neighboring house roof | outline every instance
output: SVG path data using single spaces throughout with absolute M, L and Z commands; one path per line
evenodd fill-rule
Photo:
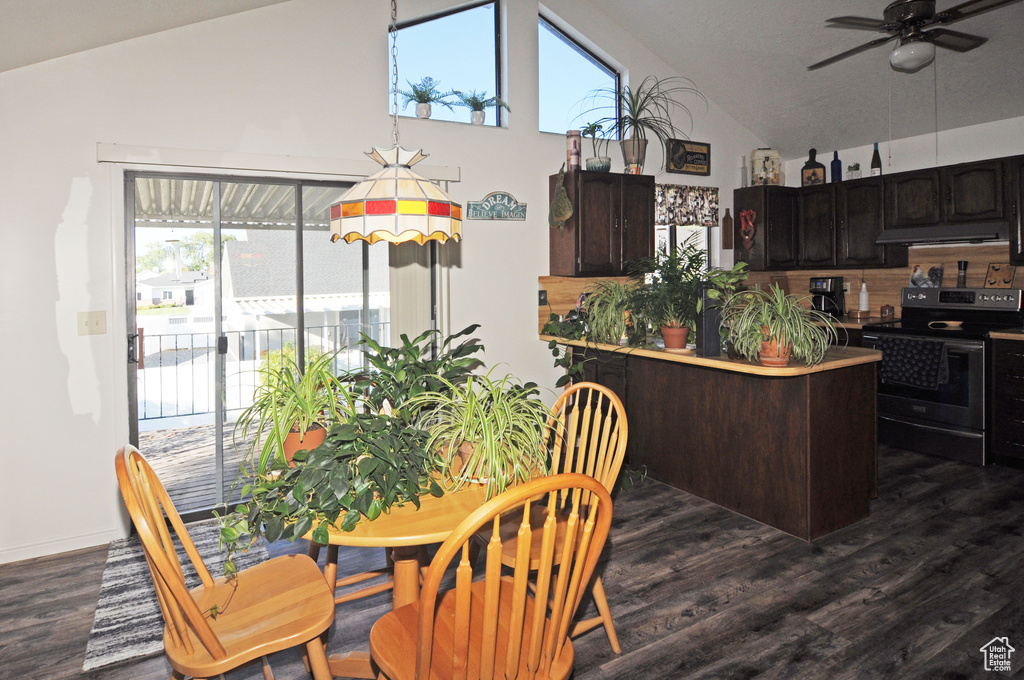
M 230 278 L 224 285 L 235 299 L 280 298 L 295 294 L 295 233 L 290 230 L 248 229 L 246 241 L 229 241 L 225 243 L 226 259 L 225 276 Z M 303 240 L 303 271 L 305 296 L 362 295 L 362 249 L 360 244 L 330 243 L 328 232 L 306 231 Z M 385 292 L 389 290 L 389 273 L 386 257 L 371 255 L 369 288 L 371 293 Z

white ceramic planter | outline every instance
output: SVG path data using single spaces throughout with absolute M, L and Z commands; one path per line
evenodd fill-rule
M 416 103 L 416 114 L 418 118 L 430 118 L 431 114 L 431 103 Z
M 471 120 L 472 124 L 477 125 L 484 125 L 485 119 L 486 111 L 480 111 L 473 110 L 471 113 Z

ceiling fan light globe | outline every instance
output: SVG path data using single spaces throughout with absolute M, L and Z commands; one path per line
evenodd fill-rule
M 890 56 L 891 67 L 895 70 L 910 73 L 916 72 L 933 62 L 935 55 L 935 47 L 932 43 L 925 40 L 915 40 L 913 41 L 902 41 L 892 52 Z

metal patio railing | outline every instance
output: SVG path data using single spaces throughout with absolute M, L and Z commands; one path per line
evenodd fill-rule
M 211 333 L 143 334 L 140 352 L 142 359 L 137 375 L 138 397 L 138 417 L 140 421 L 214 413 L 216 335 Z M 260 361 L 269 352 L 277 351 L 290 344 L 295 345 L 297 329 L 281 328 L 223 332 L 227 339 L 224 384 L 225 406 L 229 415 L 247 407 L 251 402 L 257 384 Z M 330 353 L 337 352 L 334 369 L 337 374 L 362 365 L 363 354 L 358 346 L 361 331 L 376 341 L 387 343 L 389 322 L 367 324 L 353 323 L 306 327 L 304 337 L 307 354 L 311 348 Z

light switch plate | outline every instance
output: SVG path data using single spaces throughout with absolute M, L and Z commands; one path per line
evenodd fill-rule
M 106 316 L 105 311 L 101 310 L 100 311 L 78 312 L 78 335 L 106 334 Z

